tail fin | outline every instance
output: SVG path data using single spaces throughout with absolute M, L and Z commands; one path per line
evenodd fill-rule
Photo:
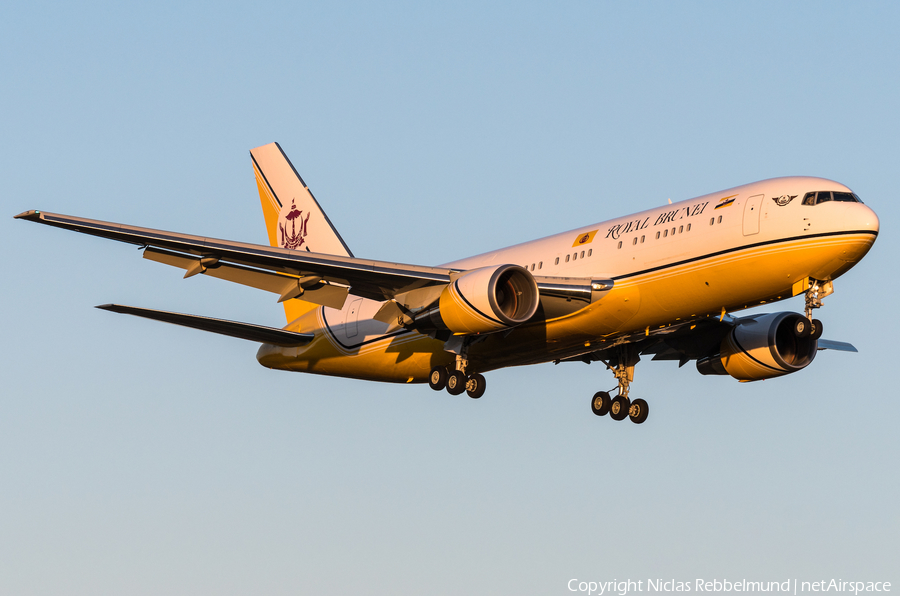
M 271 247 L 272 246 L 343 256 L 353 256 L 349 249 L 281 148 L 276 142 L 250 150 Z
M 269 240 L 271 246 L 342 256 L 353 256 L 351 252 L 281 148 L 276 142 L 250 150 Z M 317 307 L 317 305 L 296 299 L 283 302 L 288 323 L 292 322 L 305 313 Z

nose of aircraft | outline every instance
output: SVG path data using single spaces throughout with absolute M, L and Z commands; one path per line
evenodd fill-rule
M 857 227 L 855 229 L 870 231 L 874 232 L 877 234 L 879 230 L 879 219 L 875 212 L 872 209 L 862 203 L 855 205 L 856 209 L 854 209 L 853 218 Z
M 848 263 L 856 263 L 867 253 L 874 243 L 879 230 L 879 219 L 871 208 L 861 203 L 847 204 L 839 215 L 839 229 L 853 233 L 867 232 L 873 234 L 853 242 L 847 241 L 843 248 L 840 259 Z

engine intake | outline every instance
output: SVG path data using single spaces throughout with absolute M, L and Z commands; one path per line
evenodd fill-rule
M 527 322 L 535 313 L 539 304 L 539 291 L 533 276 L 520 265 L 505 264 L 466 271 L 449 284 L 442 292 L 437 304 L 415 318 L 414 327 L 424 330 L 429 328 L 450 331 L 456 334 L 486 333 L 505 329 Z
M 812 362 L 817 352 L 817 341 L 810 336 L 798 337 L 794 330 L 794 325 L 803 315 L 790 312 L 783 312 L 759 315 L 742 319 L 722 341 L 719 353 L 697 360 L 697 369 L 703 375 L 729 375 L 744 382 L 778 377 L 801 370 Z

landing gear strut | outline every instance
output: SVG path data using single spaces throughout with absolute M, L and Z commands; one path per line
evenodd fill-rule
M 823 325 L 820 320 L 812 318 L 813 309 L 821 308 L 823 305 L 823 299 L 834 292 L 833 286 L 833 282 L 824 282 L 810 278 L 809 281 L 810 285 L 805 294 L 805 314 L 807 319 L 811 322 L 810 331 L 810 335 L 812 339 L 816 340 L 821 337 L 823 330 Z
M 445 388 L 452 395 L 460 395 L 465 391 L 470 398 L 478 399 L 485 393 L 486 381 L 484 376 L 478 373 L 467 374 L 468 363 L 467 354 L 467 345 L 463 344 L 456 356 L 455 368 L 451 370 L 441 365 L 435 366 L 431 371 L 429 377 L 429 386 L 434 390 L 439 391 Z
M 635 424 L 641 424 L 646 420 L 649 414 L 649 407 L 646 401 L 642 399 L 636 399 L 632 402 L 629 397 L 630 385 L 634 378 L 634 367 L 640 358 L 635 346 L 628 344 L 619 346 L 615 358 L 606 363 L 608 369 L 612 370 L 618 382 L 618 394 L 613 399 L 608 392 L 602 391 L 595 394 L 592 399 L 591 404 L 592 412 L 599 417 L 608 414 L 615 420 L 619 421 L 629 417 Z

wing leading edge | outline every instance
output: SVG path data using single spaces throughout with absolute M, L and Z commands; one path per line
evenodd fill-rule
M 187 269 L 186 277 L 201 273 L 277 293 L 282 300 L 299 297 L 304 300 L 340 309 L 348 293 L 378 301 L 391 300 L 396 296 L 422 288 L 448 285 L 460 270 L 447 268 L 412 265 L 301 251 L 197 236 L 40 211 L 32 210 L 18 214 L 16 218 L 144 247 L 145 258 Z M 613 280 L 588 278 L 535 277 L 548 318 L 563 315 L 588 305 L 613 288 Z
M 388 299 L 398 292 L 434 284 L 446 284 L 450 282 L 451 269 L 409 265 L 341 256 L 320 254 L 178 233 L 32 210 L 19 214 L 17 218 L 135 245 L 163 249 L 301 277 L 318 276 L 326 281 L 349 286 L 354 295 L 377 300 Z

